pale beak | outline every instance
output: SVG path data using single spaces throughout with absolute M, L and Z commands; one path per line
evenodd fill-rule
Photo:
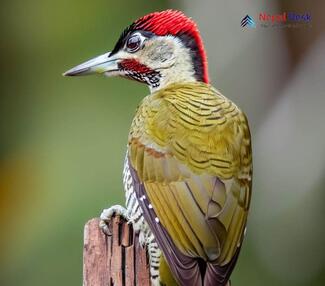
M 96 73 L 108 75 L 113 74 L 118 71 L 117 59 L 114 55 L 110 56 L 110 52 L 108 52 L 79 65 L 63 73 L 63 76 L 80 76 L 94 74 Z

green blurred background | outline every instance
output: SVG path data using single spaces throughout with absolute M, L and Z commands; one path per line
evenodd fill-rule
M 217 1 L 213 0 L 195 1 L 176 0 L 118 1 L 105 0 L 85 1 L 14 0 L 1 2 L 2 29 L 1 46 L 0 151 L 0 189 L 1 255 L 0 286 L 82 285 L 82 246 L 83 226 L 88 219 L 98 216 L 102 209 L 116 203 L 124 204 L 121 177 L 128 130 L 137 104 L 148 91 L 146 87 L 131 81 L 98 77 L 64 78 L 61 73 L 73 66 L 111 49 L 125 26 L 146 13 L 167 8 L 175 8 L 183 10 L 198 22 L 208 52 L 210 76 L 213 84 L 241 107 L 247 114 L 251 125 L 254 151 L 254 193 L 247 236 L 238 265 L 232 277 L 233 285 L 325 285 L 324 215 L 325 127 L 325 4 L 321 1 L 284 0 L 280 1 Z M 312 24 L 305 27 L 242 29 L 239 22 L 247 13 L 255 18 L 262 11 L 273 13 L 288 11 L 312 13 Z

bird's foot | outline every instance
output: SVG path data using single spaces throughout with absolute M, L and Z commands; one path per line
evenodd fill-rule
M 144 232 L 140 231 L 139 234 L 139 243 L 142 248 L 145 248 L 147 240 L 145 236 Z
M 113 216 L 119 216 L 123 218 L 128 222 L 129 222 L 129 218 L 127 210 L 123 207 L 119 205 L 115 205 L 111 207 L 103 210 L 100 216 L 100 221 L 99 225 L 102 230 L 106 235 L 111 236 L 112 234 L 109 228 L 109 224 Z

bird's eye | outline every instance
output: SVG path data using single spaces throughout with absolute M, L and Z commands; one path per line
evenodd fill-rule
M 142 37 L 141 39 L 140 35 L 137 34 L 132 36 L 127 40 L 126 47 L 128 52 L 134 52 L 138 51 L 140 47 L 142 42 Z

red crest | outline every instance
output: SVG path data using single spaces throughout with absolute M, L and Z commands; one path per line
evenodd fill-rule
M 199 53 L 202 61 L 203 69 L 203 81 L 207 83 L 209 82 L 208 75 L 206 54 L 204 48 L 203 42 L 200 35 L 198 28 L 196 24 L 193 20 L 182 13 L 183 12 L 172 10 L 167 10 L 160 12 L 155 12 L 142 17 L 134 22 L 131 28 L 138 30 L 144 30 L 149 31 L 159 36 L 163 36 L 170 35 L 176 36 L 186 34 L 193 38 L 197 44 Z

